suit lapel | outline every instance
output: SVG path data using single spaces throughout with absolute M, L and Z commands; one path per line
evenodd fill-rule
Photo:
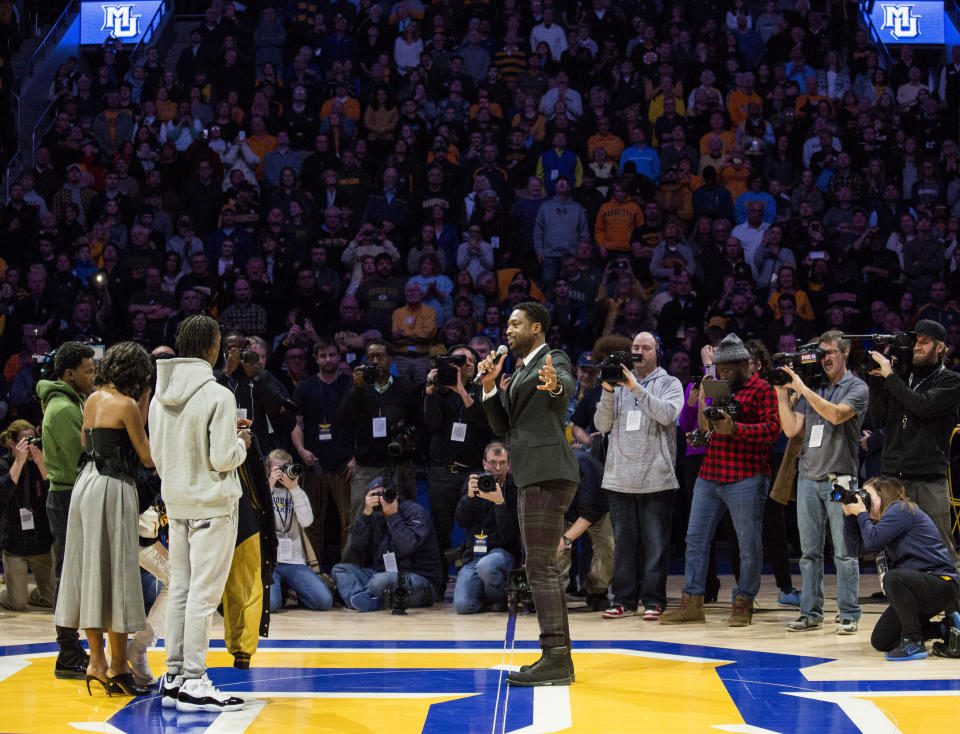
M 549 351 L 541 349 L 532 359 L 530 363 L 525 362 L 520 371 L 509 387 L 514 389 L 511 396 L 512 409 L 519 408 L 531 398 L 535 393 L 539 369 Z M 531 379 L 534 384 L 531 388 Z M 513 386 L 515 381 L 517 385 Z

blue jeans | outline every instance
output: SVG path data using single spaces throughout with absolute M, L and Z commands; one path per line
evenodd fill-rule
M 484 555 L 472 560 L 461 568 L 458 574 L 454 594 L 454 606 L 458 614 L 469 614 L 481 612 L 486 604 L 503 603 L 506 599 L 506 588 L 507 574 L 514 566 L 515 560 L 513 554 L 501 548 L 494 548 Z
M 726 483 L 696 478 L 686 538 L 685 586 L 683 592 L 692 595 L 704 594 L 711 540 L 724 510 L 728 510 L 736 532 L 740 549 L 741 569 L 737 587 L 732 590 L 733 600 L 738 595 L 753 599 L 759 590 L 762 570 L 762 523 L 766 492 L 766 477 L 758 473 L 746 479 Z
M 637 494 L 607 491 L 614 542 L 614 563 L 612 581 L 614 604 L 634 612 L 640 603 L 645 607 L 666 607 L 666 584 L 669 568 L 669 551 L 674 490 Z
M 843 533 L 844 515 L 841 503 L 828 500 L 833 486 L 829 480 L 812 480 L 799 477 L 797 491 L 797 515 L 802 554 L 800 565 L 802 584 L 800 612 L 803 616 L 819 621 L 823 620 L 824 588 L 824 545 L 826 528 L 828 524 L 834 550 L 834 561 L 837 577 L 837 594 L 838 610 L 841 618 L 859 620 L 862 612 L 858 602 L 859 582 L 859 560 L 847 554 Z
M 542 279 L 545 284 L 550 285 L 556 279 L 560 272 L 560 264 L 563 256 L 545 256 L 542 266 Z
M 282 607 L 283 599 L 282 587 L 284 586 L 296 592 L 299 603 L 308 609 L 326 611 L 332 607 L 333 601 L 331 592 L 319 577 L 306 564 L 290 564 L 278 563 L 273 572 L 273 581 L 270 588 L 270 611 L 274 612 Z
M 352 597 L 357 593 L 364 592 L 377 601 L 382 609 L 385 594 L 396 589 L 398 582 L 398 574 L 382 572 L 348 563 L 339 563 L 333 567 L 332 574 L 336 582 L 337 589 L 348 606 L 350 606 Z M 404 571 L 405 585 L 409 593 L 407 607 L 423 607 L 432 605 L 434 597 L 434 587 L 428 579 L 414 572 Z

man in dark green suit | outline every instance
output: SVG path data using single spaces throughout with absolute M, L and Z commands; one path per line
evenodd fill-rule
M 569 685 L 574 679 L 565 597 L 557 562 L 557 546 L 564 532 L 564 514 L 574 497 L 579 479 L 579 465 L 565 437 L 566 405 L 575 388 L 569 359 L 562 350 L 549 350 L 544 340 L 551 322 L 547 309 L 536 301 L 518 304 L 510 315 L 506 331 L 508 345 L 523 362 L 510 378 L 496 382 L 504 366 L 491 355 L 477 367 L 483 373 L 483 406 L 493 432 L 509 439 L 514 480 L 519 488 L 519 521 L 526 554 L 525 566 L 538 616 L 542 657 L 535 663 L 509 675 L 508 684 L 522 686 Z

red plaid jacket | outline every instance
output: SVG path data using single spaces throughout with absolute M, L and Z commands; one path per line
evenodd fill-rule
M 781 431 L 775 390 L 765 381 L 753 374 L 733 397 L 740 406 L 739 420 L 734 423 L 734 433 L 730 436 L 722 436 L 714 433 L 708 445 L 698 476 L 708 481 L 733 482 L 745 479 L 757 474 L 771 474 L 771 448 Z

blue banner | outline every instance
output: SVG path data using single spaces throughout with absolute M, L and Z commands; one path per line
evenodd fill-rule
M 879 41 L 885 44 L 943 44 L 945 40 L 945 15 L 943 3 L 930 0 L 917 0 L 913 2 L 900 2 L 896 0 L 877 0 L 873 5 L 869 18 L 873 25 Z
M 120 0 L 112 2 L 81 2 L 80 17 L 80 43 L 84 45 L 100 44 L 110 37 L 118 39 L 125 44 L 134 44 L 138 42 L 152 19 L 163 3 L 159 0 Z

